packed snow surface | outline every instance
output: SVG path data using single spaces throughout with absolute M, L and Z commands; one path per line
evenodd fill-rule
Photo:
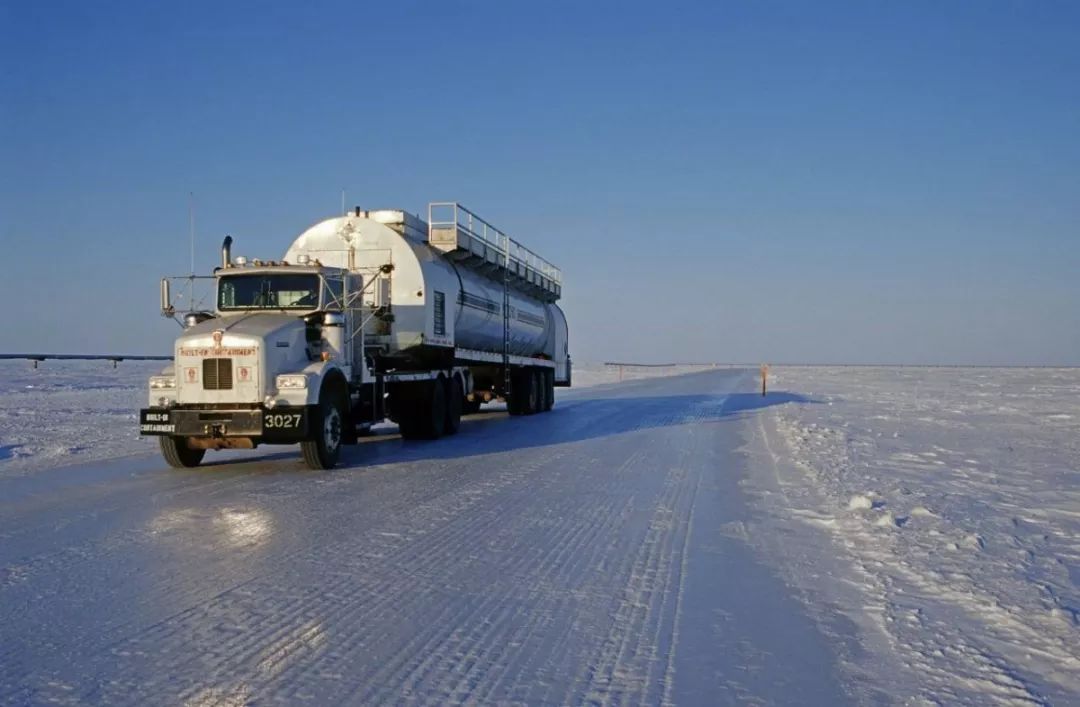
M 770 403 L 744 391 L 744 372 L 722 371 L 598 386 L 561 395 L 551 413 L 513 418 L 498 410 L 469 417 L 457 435 L 432 442 L 405 443 L 394 434 L 377 435 L 347 449 L 342 467 L 325 473 L 305 471 L 294 449 L 210 455 L 211 464 L 193 470 L 167 470 L 157 457 L 143 456 L 0 479 L 0 704 L 218 705 L 269 704 L 666 704 L 807 703 L 837 705 L 849 702 L 830 646 L 786 585 L 754 552 L 742 530 L 752 519 L 739 487 L 742 415 Z
M 346 452 L 342 468 L 323 473 L 306 471 L 294 447 L 210 454 L 203 468 L 166 470 L 152 443 L 135 436 L 135 414 L 156 364 L 48 363 L 36 371 L 23 361 L 0 364 L 0 704 L 526 703 L 531 704 L 1080 704 L 1080 369 L 773 367 L 768 396 L 758 394 L 757 370 L 624 370 L 602 365 L 575 366 L 575 389 L 560 391 L 552 413 L 512 419 L 498 406 L 466 420 L 459 435 L 434 442 L 403 443 L 391 425 Z
M 1080 369 L 1028 369 L 805 367 L 774 369 L 773 386 L 803 393 L 811 402 L 770 408 L 757 418 L 749 486 L 777 525 L 766 537 L 789 580 L 801 588 L 811 612 L 826 626 L 845 616 L 863 629 L 846 667 L 893 696 L 948 704 L 1027 703 L 1080 704 Z M 899 672 L 866 674 L 865 666 L 892 656 L 899 658 Z

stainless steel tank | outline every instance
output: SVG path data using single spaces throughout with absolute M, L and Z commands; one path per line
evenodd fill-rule
M 496 270 L 489 275 L 454 261 L 427 243 L 427 223 L 402 211 L 389 210 L 354 214 L 323 220 L 304 231 L 286 251 L 284 259 L 295 264 L 302 254 L 325 265 L 344 268 L 360 276 L 364 284 L 364 303 L 373 307 L 388 306 L 394 320 L 388 325 L 377 320 L 366 331 L 367 342 L 385 344 L 391 354 L 420 346 L 443 347 L 498 353 L 503 351 L 503 288 Z M 511 354 L 565 359 L 567 334 L 565 317 L 556 304 L 545 302 L 517 289 L 510 289 L 509 341 Z

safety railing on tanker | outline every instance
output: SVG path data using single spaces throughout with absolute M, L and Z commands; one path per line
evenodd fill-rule
M 431 202 L 428 209 L 428 224 L 431 229 L 454 228 L 495 248 L 502 253 L 508 253 L 510 261 L 519 263 L 541 275 L 557 285 L 561 285 L 561 271 L 551 263 L 511 238 L 474 213 L 456 202 Z

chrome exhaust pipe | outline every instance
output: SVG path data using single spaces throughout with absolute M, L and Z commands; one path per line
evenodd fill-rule
M 161 312 L 164 317 L 171 317 L 175 313 L 171 302 L 170 283 L 167 278 L 162 278 L 160 288 Z
M 231 253 L 232 237 L 227 235 L 223 241 L 222 250 L 222 268 L 228 268 L 232 267 Z

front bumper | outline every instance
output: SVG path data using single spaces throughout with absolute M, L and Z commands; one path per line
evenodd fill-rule
M 233 438 L 250 438 L 263 443 L 290 443 L 308 439 L 310 421 L 315 413 L 316 406 L 287 406 L 268 410 L 262 407 L 238 410 L 216 409 L 196 409 L 181 406 L 170 408 L 146 408 L 140 410 L 140 434 L 147 436 L 168 436 L 218 439 Z

